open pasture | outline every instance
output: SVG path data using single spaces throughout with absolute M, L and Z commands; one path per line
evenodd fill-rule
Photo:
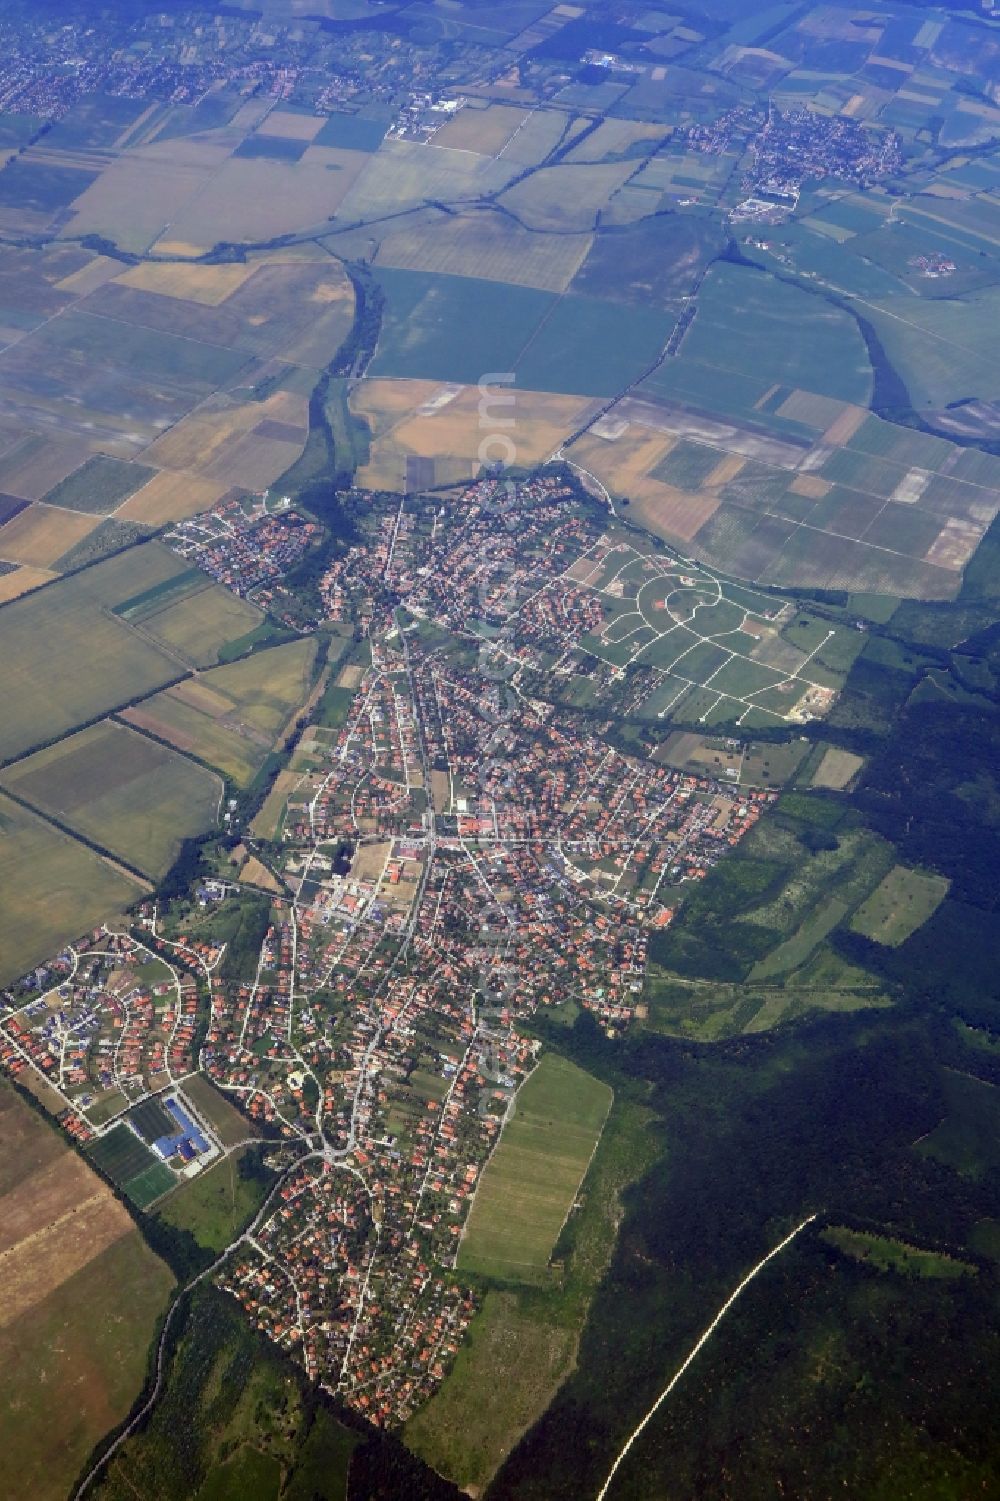
M 474 384 L 488 371 L 515 370 L 519 355 L 554 302 L 550 295 L 537 290 L 463 277 L 383 269 L 376 272 L 387 301 L 378 350 L 369 370 L 372 376 L 404 377 Z
M 636 224 L 614 228 L 602 228 L 573 282 L 574 292 L 647 306 L 679 308 L 679 299 L 689 291 L 709 258 L 719 252 L 722 234 L 711 220 L 680 215 L 659 215 Z
M 6 1148 L 1 1201 L 6 1236 L 2 1253 L 7 1294 L 0 1326 L 0 1488 L 7 1495 L 29 1494 L 40 1501 L 63 1501 L 95 1443 L 126 1414 L 142 1384 L 149 1342 L 174 1280 L 167 1267 L 146 1247 L 138 1230 L 107 1188 L 45 1123 L 5 1085 L 0 1086 L 0 1124 Z M 53 1411 L 63 1415 L 57 1426 L 52 1423 Z
M 37 433 L 21 429 L 25 434 L 0 456 L 0 490 L 30 500 L 38 500 L 85 461 L 92 451 L 86 439 L 72 435 L 44 437 Z
M 871 393 L 871 370 L 864 342 L 854 320 L 847 314 L 809 294 L 747 268 L 718 263 L 708 271 L 699 293 L 697 313 L 683 343 L 684 358 L 797 387 L 865 406 Z
M 543 168 L 501 195 L 498 201 L 527 228 L 545 231 L 593 231 L 599 214 L 635 169 L 635 163 L 629 161 L 599 165 L 561 165 Z
M 361 156 L 366 166 L 339 203 L 337 221 L 344 224 L 362 223 L 427 202 L 477 199 L 503 188 L 518 171 L 517 163 L 505 157 L 499 160 L 463 151 L 439 150 L 421 143 L 386 140 L 376 154 L 351 153 Z M 300 168 L 280 170 L 301 172 Z
M 514 1281 L 537 1281 L 544 1277 L 551 1251 L 585 1174 L 612 1104 L 611 1088 L 559 1056 L 546 1055 L 517 1096 L 515 1108 L 481 1180 L 458 1256 L 459 1269 Z
M 852 930 L 887 946 L 897 947 L 930 918 L 947 895 L 949 884 L 947 879 L 932 872 L 895 865 L 854 915 L 851 925 Z
M 9 983 L 56 952 L 61 944 L 140 899 L 144 888 L 80 843 L 0 795 L 0 888 L 4 892 L 0 910 L 0 984 Z
M 181 1184 L 157 1209 L 157 1214 L 165 1223 L 190 1232 L 200 1244 L 218 1254 L 238 1235 L 260 1206 L 268 1187 L 255 1178 L 245 1179 L 239 1176 L 240 1161 L 245 1148 L 216 1162 L 190 1181 Z
M 207 189 L 213 175 L 229 155 L 225 145 L 174 141 L 131 150 L 114 159 L 96 179 L 84 180 L 80 185 L 65 232 L 74 235 L 96 234 L 115 241 L 123 249 L 138 255 L 146 252 L 187 204 Z M 198 253 L 196 248 L 179 254 Z
M 265 618 L 259 608 L 235 595 L 221 585 L 206 582 L 200 573 L 193 587 L 188 588 L 181 598 L 174 596 L 165 599 L 160 606 L 156 600 L 150 601 L 150 608 L 137 615 L 129 615 L 129 623 L 141 625 L 142 632 L 200 669 L 216 666 L 224 648 L 256 630 Z
M 8 769 L 1 777 L 4 786 L 39 810 L 113 852 L 130 865 L 155 878 L 163 875 L 175 857 L 183 839 L 201 833 L 214 823 L 224 788 L 219 777 L 167 748 L 114 722 L 106 721 L 67 738 Z
M 187 681 L 147 699 L 122 715 L 130 722 L 220 770 L 240 787 L 248 784 L 292 713 L 307 697 L 316 647 L 315 639 L 303 639 L 256 653 L 241 661 L 201 673 L 196 680 Z

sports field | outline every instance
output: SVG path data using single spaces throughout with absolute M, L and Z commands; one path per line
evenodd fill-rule
M 876 889 L 855 914 L 851 926 L 853 930 L 888 946 L 897 947 L 930 918 L 947 895 L 949 884 L 947 879 L 932 872 L 896 865 L 888 873 Z
M 558 1233 L 571 1208 L 603 1128 L 612 1100 L 612 1089 L 566 1060 L 548 1053 L 519 1092 L 513 1114 L 482 1177 L 458 1256 L 459 1269 L 514 1281 L 536 1281 L 543 1279 Z

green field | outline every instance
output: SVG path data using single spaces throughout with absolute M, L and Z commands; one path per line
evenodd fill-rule
M 8 983 L 51 956 L 66 942 L 79 937 L 83 931 L 132 905 L 142 894 L 142 887 L 78 842 L 0 794 L 0 933 L 0 984 Z
M 200 1114 L 207 1119 L 224 1147 L 230 1147 L 239 1144 L 249 1135 L 249 1127 L 245 1118 L 215 1087 L 204 1074 L 198 1073 L 185 1080 L 184 1091 Z
M 157 471 L 141 464 L 129 463 L 104 455 L 95 455 L 46 494 L 44 498 L 47 503 L 80 512 L 105 515 L 113 511 L 126 499 L 151 479 Z
M 742 267 L 721 264 L 711 267 L 699 292 L 697 314 L 683 342 L 683 361 L 693 360 L 759 380 L 771 381 L 866 405 L 871 391 L 871 370 L 864 342 L 854 320 L 848 314 L 816 297 L 760 272 Z
M 163 608 L 148 611 L 138 617 L 144 632 L 199 668 L 213 667 L 223 658 L 228 648 L 243 641 L 262 626 L 263 616 L 259 608 L 220 585 L 208 583 L 203 575 L 199 575 L 197 585 L 181 599 L 174 598 L 164 601 Z
M 549 293 L 471 278 L 397 270 L 378 270 L 377 277 L 387 301 L 377 353 L 367 373 L 372 376 L 421 378 L 477 384 L 484 372 L 514 370 L 519 356 L 554 301 Z
M 0 699 L 6 707 L 0 722 L 0 761 L 52 740 L 112 708 L 150 692 L 181 673 L 177 663 L 107 612 L 112 606 L 142 587 L 183 569 L 184 565 L 165 549 L 152 543 L 100 564 L 0 608 Z
M 947 895 L 949 884 L 947 879 L 928 871 L 896 865 L 854 915 L 851 925 L 852 930 L 886 945 L 897 947 L 930 918 Z
M 233 1154 L 214 1164 L 176 1189 L 157 1212 L 166 1223 L 191 1232 L 202 1246 L 218 1254 L 238 1235 L 260 1207 L 269 1189 L 268 1176 L 245 1176 L 240 1169 L 250 1148 L 239 1148 Z
M 17 763 L 0 776 L 3 786 L 33 806 L 151 877 L 162 876 L 173 861 L 183 839 L 203 832 L 214 823 L 224 788 L 219 778 L 193 761 L 113 721 L 103 721 Z
M 547 1054 L 518 1094 L 514 1114 L 505 1127 L 500 1142 L 481 1179 L 457 1261 L 462 1270 L 517 1281 L 536 1281 L 543 1278 L 559 1231 L 571 1207 L 598 1140 L 611 1103 L 610 1088 L 562 1058 Z

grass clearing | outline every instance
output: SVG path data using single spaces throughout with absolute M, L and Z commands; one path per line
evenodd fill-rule
M 977 1182 L 1000 1167 L 1000 1088 L 973 1076 L 946 1069 L 944 1081 L 946 1115 L 939 1125 L 917 1144 L 916 1150 L 932 1157 Z
M 978 1274 L 978 1267 L 945 1253 L 927 1250 L 897 1238 L 856 1231 L 844 1226 L 835 1225 L 821 1230 L 819 1238 L 853 1260 L 882 1273 L 896 1272 L 910 1278 L 951 1280 Z
M 265 1179 L 242 1176 L 240 1166 L 250 1149 L 240 1148 L 179 1187 L 165 1200 L 157 1212 L 162 1220 L 180 1229 L 188 1229 L 201 1245 L 219 1253 L 237 1236 L 259 1208 L 270 1186 Z
M 896 865 L 857 911 L 851 923 L 852 930 L 885 945 L 897 947 L 930 918 L 947 895 L 950 883 L 946 878 L 925 870 Z
M 611 1088 L 557 1055 L 546 1055 L 518 1094 L 513 1115 L 505 1127 L 498 1146 L 482 1177 L 458 1256 L 459 1269 L 516 1281 L 544 1280 L 551 1252 L 588 1166 L 611 1105 Z

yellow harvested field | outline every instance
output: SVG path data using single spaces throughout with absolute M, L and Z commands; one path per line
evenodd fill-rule
M 118 284 L 137 290 L 192 301 L 208 306 L 218 306 L 247 282 L 259 268 L 254 264 L 192 265 L 185 263 L 160 263 L 150 262 L 131 267 L 118 278 Z
M 435 147 L 464 150 L 490 156 L 497 155 L 527 118 L 527 110 L 504 104 L 493 104 L 484 109 L 464 107 L 436 133 L 433 139 Z
M 290 793 L 301 781 L 300 775 L 284 768 L 278 774 L 272 787 L 251 824 L 251 830 L 257 838 L 273 839 L 277 836 L 285 803 Z
M 789 486 L 790 491 L 795 494 L 806 498 L 819 499 L 823 498 L 832 487 L 830 482 L 815 474 L 801 473 L 796 475 Z
M 251 857 L 241 869 L 239 879 L 243 882 L 273 893 L 281 893 L 283 889 L 281 885 L 267 868 L 262 863 L 257 857 Z
M 52 572 L 37 568 L 21 567 L 11 573 L 0 575 L 0 604 L 7 602 L 47 582 L 57 576 Z
M 120 518 L 155 526 L 187 517 L 210 508 L 226 491 L 228 487 L 218 482 L 199 478 L 191 474 L 164 470 L 126 501 L 116 514 Z
M 648 478 L 632 501 L 631 517 L 656 535 L 688 542 L 711 517 L 720 503 L 719 497 L 713 493 L 684 491 Z
M 846 444 L 868 418 L 869 412 L 863 407 L 848 405 L 842 411 L 822 434 L 822 443 L 838 446 Z
M 839 791 L 844 789 L 861 768 L 863 764 L 863 758 L 852 753 L 833 747 L 826 751 L 812 779 L 812 787 Z
M 358 484 L 398 490 L 404 487 L 407 457 L 435 459 L 437 483 L 453 483 L 478 472 L 483 438 L 478 386 L 446 386 L 422 381 L 374 380 L 361 383 L 352 394 L 351 409 L 368 421 L 373 433 L 370 463 L 358 470 Z M 529 465 L 546 460 L 595 407 L 590 399 L 547 393 L 518 391 L 515 415 L 518 463 Z
M 569 455 L 573 462 L 590 471 L 605 484 L 612 494 L 632 498 L 650 471 L 675 447 L 677 440 L 673 435 L 631 424 L 617 439 L 605 439 L 592 432 L 586 434 L 571 447 Z
M 312 141 L 325 124 L 325 116 L 319 115 L 315 116 L 295 113 L 290 111 L 273 110 L 267 115 L 264 131 L 267 135 L 287 139 Z
M 0 559 L 40 568 L 49 566 L 97 527 L 104 518 L 66 510 L 35 502 L 0 529 Z
M 118 276 L 121 270 L 121 262 L 99 254 L 90 262 L 54 284 L 55 290 L 82 296 L 91 292 Z
M 206 477 L 227 487 L 240 486 L 252 491 L 261 491 L 270 487 L 301 456 L 307 435 L 304 430 L 301 441 L 292 442 L 251 433 L 235 436 L 216 452 L 210 464 L 205 465 Z
M 68 1152 L 0 1198 L 0 1270 L 6 1291 L 0 1311 L 1 1329 L 46 1297 L 48 1293 L 122 1236 L 135 1229 L 131 1217 L 106 1186 L 81 1159 Z
M 175 213 L 160 216 L 161 238 L 155 246 L 160 253 L 176 254 L 206 251 L 221 240 L 261 242 L 312 225 L 320 225 L 333 215 L 351 186 L 370 161 L 368 153 L 311 147 L 301 162 L 292 165 L 262 159 L 230 158 L 211 180 L 210 189 L 190 199 Z M 321 161 L 306 159 L 320 151 L 325 153 Z
M 705 486 L 709 488 L 720 487 L 729 482 L 739 474 L 747 461 L 742 456 L 736 455 L 726 455 L 705 478 Z

